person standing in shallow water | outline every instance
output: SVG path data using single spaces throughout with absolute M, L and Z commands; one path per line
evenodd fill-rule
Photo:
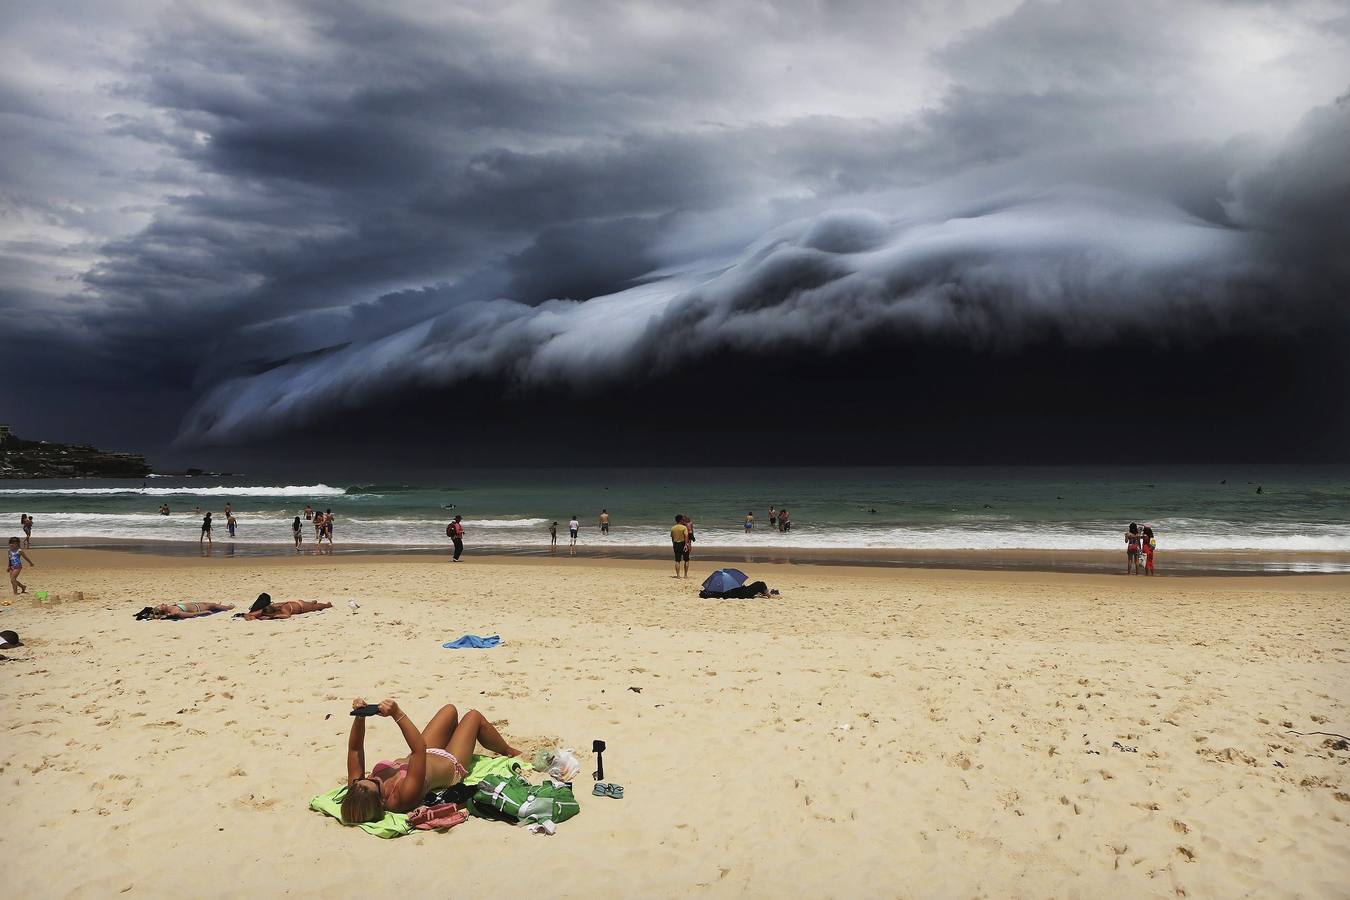
M 569 555 L 575 555 L 580 525 L 579 520 L 575 513 L 569 521 L 569 533 L 570 537 L 569 546 Z
M 599 527 L 602 535 L 609 535 L 610 519 L 607 509 L 603 509 L 599 517 Z
M 550 530 L 551 552 L 555 552 L 557 545 L 557 535 L 559 523 L 555 521 L 550 525 L 549 532 Z
M 203 519 L 201 529 L 201 536 L 199 539 L 199 546 L 203 541 L 209 545 L 213 543 L 212 536 L 212 513 L 208 510 Z
M 293 538 L 297 552 L 301 550 L 303 541 L 301 520 L 299 516 L 296 516 L 292 524 Z
M 1139 575 L 1139 559 L 1141 547 L 1142 535 L 1137 524 L 1132 522 L 1128 527 L 1125 537 L 1127 548 L 1126 574 Z
M 24 539 L 23 544 L 26 549 L 31 549 L 31 536 L 34 520 L 32 516 L 25 514 L 21 515 L 21 525 L 24 535 Z

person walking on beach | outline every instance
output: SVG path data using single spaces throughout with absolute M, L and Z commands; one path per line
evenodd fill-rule
M 33 517 L 27 514 L 21 514 L 21 527 L 24 534 L 24 539 L 23 544 L 26 549 L 31 549 L 31 535 L 34 522 Z
M 227 530 L 230 538 L 234 538 L 236 535 L 236 528 L 237 524 L 236 519 L 232 514 L 227 512 Z
M 1145 563 L 1144 570 L 1146 576 L 1154 576 L 1154 554 L 1156 546 L 1156 540 L 1150 526 L 1144 526 L 1142 529 L 1141 552 Z
M 1142 535 L 1137 524 L 1132 522 L 1128 527 L 1125 537 L 1127 558 L 1126 567 L 1126 574 L 1140 575 L 1138 562 L 1140 554 Z
M 553 521 L 549 528 L 551 541 L 551 552 L 556 552 L 557 542 L 558 521 Z
M 12 537 L 8 543 L 7 574 L 11 582 L 12 591 L 16 595 L 26 592 L 26 585 L 18 580 L 25 561 L 31 566 L 36 566 L 21 547 L 21 543 L 19 537 Z
M 459 562 L 463 549 L 463 539 L 464 531 L 461 515 L 455 515 L 453 520 L 447 528 L 447 533 L 451 537 L 454 549 L 452 558 L 452 562 Z
M 747 534 L 753 531 L 754 525 L 754 517 L 752 511 L 748 511 L 745 518 L 744 529 Z
M 683 563 L 684 571 L 684 577 L 688 577 L 689 547 L 689 532 L 682 515 L 675 515 L 675 523 L 670 532 L 675 560 L 675 578 L 681 577 L 681 563 Z
M 575 555 L 580 523 L 575 513 L 569 521 L 569 533 L 570 537 L 569 548 L 569 555 Z
M 199 545 L 204 541 L 209 545 L 213 543 L 212 536 L 212 513 L 208 510 L 203 519 L 201 529 L 201 536 L 199 539 Z
M 292 524 L 293 537 L 297 552 L 302 549 L 302 528 L 300 516 L 296 516 Z
M 334 518 L 331 509 L 327 509 L 324 514 L 323 520 L 322 533 L 327 539 L 330 549 L 333 544 L 333 538 Z
M 599 517 L 599 524 L 601 535 L 609 535 L 610 518 L 607 509 L 603 509 Z

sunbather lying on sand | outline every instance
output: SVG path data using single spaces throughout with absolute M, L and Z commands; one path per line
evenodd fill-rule
M 263 592 L 258 598 L 246 614 L 242 614 L 242 618 L 247 620 L 268 619 L 283 619 L 299 614 L 332 608 L 332 603 L 309 601 L 287 601 L 280 603 L 273 603 L 269 595 Z
M 394 700 L 387 699 L 379 704 L 379 716 L 392 718 L 399 727 L 410 750 L 409 755 L 398 759 L 378 762 L 366 775 L 364 748 L 366 716 L 354 717 L 347 748 L 348 788 L 341 802 L 342 821 L 348 824 L 381 820 L 386 811 L 404 813 L 416 808 L 427 792 L 456 785 L 467 775 L 464 763 L 470 761 L 477 743 L 498 754 L 511 757 L 520 755 L 477 710 L 469 710 L 461 719 L 455 705 L 449 704 L 442 707 L 420 733 Z M 353 701 L 354 710 L 367 704 L 359 698 Z
M 204 602 L 181 602 L 144 608 L 134 617 L 138 619 L 162 618 L 183 619 L 208 615 L 217 612 L 232 610 L 235 605 Z

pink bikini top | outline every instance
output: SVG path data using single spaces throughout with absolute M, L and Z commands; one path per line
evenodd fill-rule
M 371 777 L 379 780 L 383 788 L 382 792 L 386 800 L 393 795 L 396 787 L 407 774 L 408 763 L 389 760 L 377 762 L 371 771 Z M 394 770 L 399 774 L 386 780 L 378 777 L 381 773 Z

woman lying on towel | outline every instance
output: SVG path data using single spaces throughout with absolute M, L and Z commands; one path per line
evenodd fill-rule
M 179 602 L 181 603 L 163 604 L 152 607 L 146 606 L 134 616 L 137 620 L 166 618 L 175 619 L 183 619 L 204 616 L 219 612 L 231 610 L 235 607 L 231 604 L 222 604 L 207 602 Z
M 347 824 L 378 821 L 388 812 L 406 813 L 419 806 L 427 792 L 457 785 L 467 774 L 464 763 L 470 761 L 477 744 L 500 755 L 514 757 L 520 755 L 477 710 L 470 710 L 461 718 L 455 706 L 448 703 L 440 709 L 420 733 L 394 700 L 386 699 L 378 705 L 378 716 L 393 718 L 411 752 L 404 758 L 379 762 L 366 774 L 364 748 L 366 716 L 354 717 L 347 749 L 348 788 L 341 802 L 342 821 Z M 353 709 L 359 709 L 367 704 L 360 698 L 353 701 Z
M 273 603 L 269 595 L 263 592 L 251 607 L 249 613 L 236 615 L 247 620 L 268 619 L 283 619 L 303 613 L 318 611 L 331 608 L 331 603 L 308 601 L 287 601 L 280 603 Z

